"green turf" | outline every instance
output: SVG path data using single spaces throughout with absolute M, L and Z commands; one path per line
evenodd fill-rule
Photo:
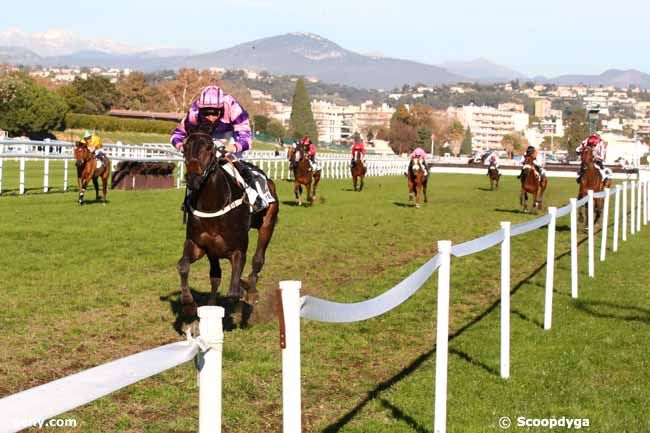
M 511 379 L 499 378 L 499 247 L 475 255 L 452 260 L 448 432 L 500 432 L 497 422 L 500 416 L 590 418 L 589 432 L 648 432 L 650 301 L 647 290 L 649 229 L 629 237 L 603 264 L 597 263 L 595 280 L 586 277 L 586 242 L 580 245 L 580 300 L 570 299 L 568 216 L 558 219 L 556 281 L 553 329 L 542 330 L 546 247 L 546 228 L 512 239 L 512 352 Z M 7 395 L 120 357 L 180 339 L 173 329 L 179 284 L 175 265 L 181 253 L 184 234 L 179 207 L 183 190 L 109 192 L 109 204 L 76 205 L 76 192 L 0 196 L 0 277 L 3 333 L 0 342 L 0 395 Z M 346 303 L 376 297 L 410 274 L 435 253 L 437 240 L 465 241 L 498 229 L 500 221 L 520 222 L 535 217 L 518 213 L 518 188 L 514 178 L 504 178 L 501 192 L 488 192 L 487 176 L 432 175 L 428 204 L 418 210 L 409 205 L 404 177 L 368 178 L 363 193 L 352 192 L 350 180 L 323 180 L 316 205 L 296 208 L 290 182 L 278 181 L 281 215 L 260 283 L 262 294 L 251 328 L 226 332 L 224 350 L 224 432 L 273 432 L 281 430 L 281 359 L 271 297 L 280 280 L 300 279 L 305 293 Z M 410 300 L 383 316 L 351 325 L 302 321 L 303 423 L 306 432 L 432 432 L 435 351 L 436 273 Z M 73 432 L 185 432 L 197 430 L 198 392 L 194 367 L 188 363 L 60 416 L 76 418 L 80 424 Z M 551 179 L 546 204 L 563 206 L 577 188 L 572 180 Z M 193 265 L 189 285 L 202 293 L 210 290 L 205 260 Z M 13 168 L 5 170 L 4 184 L 17 175 Z M 38 189 L 42 170 L 30 185 Z

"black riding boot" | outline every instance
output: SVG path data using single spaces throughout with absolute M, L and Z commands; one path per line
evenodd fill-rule
M 248 165 L 240 161 L 236 161 L 235 165 L 240 174 L 246 183 L 248 187 L 255 189 L 257 192 L 256 183 L 252 171 Z M 251 204 L 254 213 L 262 211 L 265 207 L 264 202 L 258 192 L 255 202 Z
M 576 181 L 579 185 L 581 183 L 581 179 L 584 173 L 585 169 L 584 164 L 581 164 Z

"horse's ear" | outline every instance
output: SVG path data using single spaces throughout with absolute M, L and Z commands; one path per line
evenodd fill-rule
M 213 132 L 216 127 L 216 122 L 212 123 L 204 121 L 200 123 L 194 128 L 193 132 L 198 132 L 205 133 L 211 136 Z

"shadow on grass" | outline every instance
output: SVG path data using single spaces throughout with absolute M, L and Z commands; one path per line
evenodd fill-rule
M 608 302 L 598 301 L 590 301 L 576 300 L 574 304 L 575 308 L 597 318 L 615 319 L 625 321 L 635 321 L 650 325 L 650 310 L 639 307 L 626 305 L 620 305 Z
M 432 349 L 420 355 L 394 376 L 378 384 L 375 388 L 368 392 L 365 398 L 338 420 L 324 429 L 323 433 L 337 433 L 347 424 L 370 402 L 378 398 L 380 394 L 405 378 L 415 371 L 436 353 L 437 344 Z M 459 337 L 473 326 L 479 323 L 500 306 L 500 300 L 496 300 L 481 313 L 457 330 L 449 335 L 448 340 L 450 342 Z M 450 352 L 458 356 L 472 365 L 482 369 L 489 373 L 499 377 L 499 373 L 495 369 L 459 350 L 450 348 Z M 509 293 L 512 297 L 521 287 L 528 283 L 542 271 L 546 269 L 546 262 L 544 262 L 513 287 Z M 400 410 L 389 405 L 388 409 L 392 411 L 394 416 L 407 422 L 413 419 L 406 415 Z M 516 312 L 523 318 L 541 327 L 541 323 L 529 318 L 522 313 Z M 570 250 L 555 257 L 556 261 L 570 254 Z M 581 244 L 587 242 L 586 238 L 577 243 Z M 423 428 L 416 423 L 413 428 Z M 417 431 L 429 431 L 426 429 Z
M 503 209 L 495 208 L 494 211 L 499 212 L 509 213 L 518 214 L 527 214 L 518 209 Z
M 416 204 L 412 203 L 393 202 L 394 205 L 398 207 L 409 208 L 414 208 Z
M 543 329 L 543 325 L 541 322 L 531 318 L 527 316 L 523 313 L 518 310 L 514 309 L 511 309 L 511 314 L 516 316 L 523 320 L 533 324 L 537 327 L 541 329 Z
M 217 297 L 216 306 L 224 307 L 225 313 L 223 320 L 223 331 L 231 331 L 238 328 L 247 328 L 254 307 L 242 301 L 234 301 L 227 297 Z M 197 315 L 188 316 L 183 313 L 183 305 L 180 299 L 181 291 L 175 291 L 165 296 L 160 296 L 160 301 L 168 302 L 171 310 L 175 317 L 172 327 L 179 335 L 184 335 L 183 326 L 192 324 L 198 320 Z M 200 292 L 190 288 L 192 296 L 198 307 L 209 305 L 210 293 Z M 239 313 L 242 317 L 238 326 L 235 315 Z
M 485 191 L 490 192 L 498 191 L 498 189 L 494 189 L 482 187 L 478 187 L 477 189 L 481 191 Z
M 379 399 L 379 401 L 384 408 L 391 411 L 392 417 L 396 419 L 400 420 L 404 422 L 415 431 L 419 433 L 429 433 L 430 430 L 418 424 L 416 420 L 409 416 L 400 409 L 384 399 Z

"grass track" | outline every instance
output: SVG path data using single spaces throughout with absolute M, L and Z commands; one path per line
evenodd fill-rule
M 597 263 L 595 280 L 586 278 L 585 244 L 581 245 L 580 301 L 569 298 L 569 242 L 568 217 L 558 219 L 556 283 L 553 330 L 542 331 L 546 241 L 545 228 L 513 239 L 512 355 L 511 380 L 499 379 L 499 249 L 452 261 L 451 321 L 448 432 L 493 432 L 500 416 L 591 418 L 590 432 L 650 432 L 648 417 L 650 378 L 648 339 L 650 335 L 650 297 L 647 292 L 649 229 L 631 237 L 603 264 Z M 110 191 L 108 205 L 76 206 L 76 192 L 0 197 L 0 299 L 5 307 L 0 315 L 4 330 L 0 343 L 0 395 L 7 395 L 104 362 L 178 339 L 172 328 L 178 278 L 174 265 L 180 256 L 184 232 L 178 211 L 182 190 L 159 191 Z M 311 208 L 294 207 L 290 183 L 278 182 L 281 201 L 280 220 L 260 283 L 264 292 L 251 329 L 227 332 L 224 355 L 224 432 L 272 432 L 281 430 L 281 383 L 277 328 L 273 320 L 270 293 L 281 279 L 302 279 L 304 292 L 336 301 L 353 302 L 376 296 L 401 281 L 436 252 L 436 240 L 465 241 L 497 229 L 501 220 L 517 222 L 533 218 L 519 213 L 516 181 L 505 177 L 501 192 L 488 192 L 487 176 L 433 175 L 427 205 L 418 211 L 407 204 L 404 178 L 369 178 L 364 193 L 352 193 L 350 180 L 323 180 L 319 202 Z M 432 432 L 436 277 L 432 277 L 409 301 L 383 316 L 357 324 L 333 325 L 302 321 L 304 431 L 312 432 Z M 193 367 L 187 364 L 125 389 L 64 415 L 81 422 L 74 432 L 184 432 L 196 430 L 198 397 Z M 563 206 L 577 189 L 572 181 L 551 179 L 546 204 Z M 189 284 L 198 291 L 209 291 L 206 261 L 193 266 Z M 34 188 L 39 188 L 42 171 L 35 172 Z M 4 182 L 17 175 L 7 168 Z

